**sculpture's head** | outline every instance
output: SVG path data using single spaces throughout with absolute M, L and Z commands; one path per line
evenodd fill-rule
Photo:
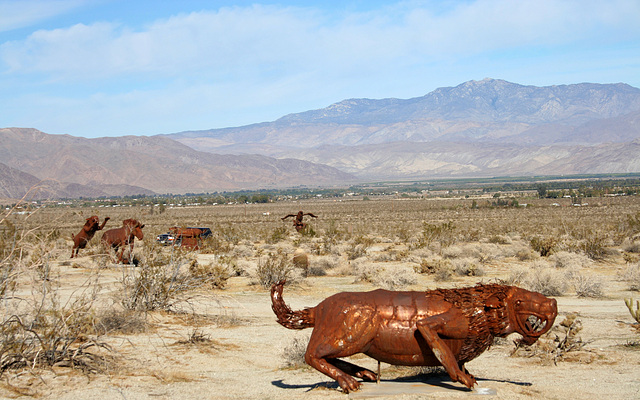
M 123 221 L 123 226 L 128 230 L 126 231 L 133 235 L 138 239 L 143 241 L 143 234 L 142 229 L 145 225 L 134 219 L 128 219 Z
M 88 218 L 87 217 L 84 227 L 85 231 L 97 230 L 99 226 L 99 220 L 98 216 L 92 216 Z
M 557 315 L 557 303 L 555 299 L 548 298 L 541 294 L 516 287 L 511 287 L 505 300 L 509 320 L 510 332 L 505 333 L 517 332 L 522 335 L 522 344 L 530 345 L 536 342 L 538 338 L 550 330 L 554 322 Z

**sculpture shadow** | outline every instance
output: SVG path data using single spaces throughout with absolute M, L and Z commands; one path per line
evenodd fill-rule
M 467 388 L 453 383 L 446 372 L 436 373 L 420 374 L 395 378 L 386 380 L 384 378 L 383 381 L 394 382 L 423 383 L 426 383 L 431 385 L 458 391 L 471 391 Z M 532 383 L 509 380 L 475 377 L 477 382 L 494 382 L 507 383 L 519 386 L 532 386 Z
M 389 379 L 382 379 L 381 382 L 412 383 L 423 383 L 449 390 L 456 392 L 470 392 L 470 389 L 453 383 L 446 372 L 443 373 L 435 373 L 406 376 Z M 340 390 L 340 388 L 337 382 L 321 382 L 313 384 L 288 384 L 283 382 L 283 380 L 276 380 L 271 383 L 277 387 L 284 389 L 306 389 L 307 392 L 319 388 Z M 494 382 L 507 383 L 519 386 L 532 386 L 533 383 L 508 380 L 484 378 L 476 378 L 478 382 Z
M 338 390 L 340 388 L 337 382 L 321 382 L 313 384 L 288 384 L 283 382 L 283 380 L 276 380 L 271 383 L 277 387 L 284 389 L 302 389 L 306 388 L 307 392 L 312 390 L 321 388 L 328 389 L 333 389 Z

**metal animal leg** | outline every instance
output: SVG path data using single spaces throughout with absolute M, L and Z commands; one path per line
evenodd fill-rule
M 336 359 L 326 359 L 311 355 L 308 349 L 305 358 L 306 363 L 324 374 L 337 381 L 346 394 L 352 391 L 357 391 L 361 385 L 357 380 L 341 369 L 334 365 Z
M 457 338 L 464 338 L 468 333 L 468 326 L 465 319 L 460 316 L 461 312 L 455 308 L 445 313 L 427 318 L 417 322 L 417 328 L 427 342 L 433 353 L 441 364 L 445 367 L 451 379 L 454 381 L 460 382 L 471 389 L 476 383 L 475 379 L 460 368 L 456 359 L 451 350 L 442 339 L 440 335 L 454 339 Z
M 336 367 L 348 374 L 369 381 L 377 381 L 377 374 L 370 370 L 340 359 L 335 358 L 333 359 L 327 359 L 327 361 Z

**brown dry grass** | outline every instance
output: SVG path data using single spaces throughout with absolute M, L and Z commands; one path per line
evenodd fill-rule
M 83 355 L 91 367 L 79 369 L 93 378 L 76 389 L 78 397 L 113 384 L 126 398 L 171 391 L 171 385 L 184 383 L 204 385 L 211 379 L 227 391 L 212 398 L 275 397 L 296 398 L 301 392 L 265 382 L 263 386 L 228 385 L 242 379 L 238 371 L 217 381 L 215 371 L 202 366 L 214 362 L 223 371 L 253 370 L 271 376 L 317 382 L 325 378 L 311 369 L 297 369 L 302 339 L 274 324 L 265 287 L 284 276 L 297 284 L 286 289 L 295 309 L 313 305 L 328 295 L 343 290 L 367 290 L 377 287 L 420 290 L 495 281 L 517 284 L 559 297 L 562 318 L 576 311 L 583 326 L 580 351 L 564 346 L 560 357 L 558 344 L 551 336 L 530 354 L 506 362 L 503 356 L 515 350 L 509 341 L 496 344 L 492 354 L 501 354 L 501 359 L 484 358 L 491 365 L 517 363 L 537 377 L 540 373 L 532 360 L 542 354 L 555 360 L 559 371 L 564 363 L 585 364 L 638 362 L 637 347 L 622 345 L 637 342 L 637 333 L 623 299 L 639 297 L 636 220 L 640 212 L 640 196 L 591 199 L 589 207 L 553 206 L 554 200 L 526 199 L 527 208 L 487 208 L 490 199 L 406 199 L 286 202 L 263 204 L 168 208 L 162 214 L 145 207 L 43 209 L 31 215 L 8 215 L 0 233 L 2 317 L 4 322 L 3 345 L 15 339 L 32 352 L 21 363 L 9 364 L 16 349 L 4 349 L 3 387 L 0 396 L 27 395 L 52 399 L 64 393 L 64 386 L 49 378 L 50 368 L 75 367 L 71 357 L 50 365 L 39 361 L 38 348 L 28 334 L 16 335 L 10 319 L 17 315 L 24 326 L 56 343 L 63 343 L 63 354 Z M 70 261 L 71 238 L 89 215 L 110 216 L 106 229 L 119 226 L 122 219 L 135 218 L 145 223 L 145 240 L 135 243 L 138 268 L 114 265 L 97 243 L 101 232 L 76 260 Z M 199 252 L 191 252 L 156 245 L 154 237 L 174 226 L 209 226 L 214 233 Z M 500 389 L 519 398 L 562 398 L 563 389 L 518 390 L 502 383 Z M 320 216 L 308 221 L 311 229 L 302 236 L 280 217 L 301 210 Z M 304 265 L 293 261 L 295 251 L 306 256 Z M 271 348 L 290 348 L 290 357 Z M 609 330 L 617 330 L 619 338 L 608 338 Z M 615 305 L 615 313 L 606 318 L 605 313 Z M 176 398 L 191 398 L 180 390 Z M 277 372 L 286 365 L 289 372 Z M 510 374 L 506 369 L 496 377 Z M 491 372 L 476 366 L 485 375 Z M 398 372 L 387 366 L 390 375 Z

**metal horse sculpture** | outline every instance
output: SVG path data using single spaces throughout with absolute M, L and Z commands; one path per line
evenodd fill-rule
M 175 236 L 175 240 L 179 242 L 181 247 L 183 247 L 196 250 L 200 248 L 200 239 L 204 232 L 204 230 L 200 228 L 186 228 L 172 227 L 168 230 Z
M 122 227 L 108 230 L 102 236 L 101 241 L 105 247 L 110 247 L 116 250 L 118 262 L 129 263 L 129 258 L 124 256 L 124 251 L 126 246 L 129 245 L 129 255 L 132 255 L 134 244 L 134 238 L 143 239 L 143 234 L 142 229 L 145 225 L 134 219 L 125 219 Z
M 522 343 L 530 345 L 551 328 L 557 315 L 556 300 L 517 287 L 492 284 L 456 289 L 441 289 L 429 291 L 389 291 L 380 289 L 369 292 L 342 292 L 329 297 L 313 308 L 294 311 L 282 299 L 284 280 L 271 287 L 272 308 L 280 324 L 289 329 L 314 328 L 305 355 L 306 363 L 335 380 L 345 392 L 358 390 L 361 384 L 354 377 L 374 381 L 379 377 L 374 372 L 340 359 L 361 352 L 379 361 L 395 365 L 418 366 L 444 366 L 452 380 L 472 388 L 477 381 L 465 369 L 464 364 L 478 356 L 491 346 L 494 337 L 504 337 L 515 332 L 522 334 Z
M 317 218 L 317 216 L 311 213 L 303 213 L 303 211 L 300 211 L 296 214 L 290 214 L 286 216 L 281 218 L 283 221 L 288 218 L 291 217 L 295 217 L 294 221 L 293 222 L 293 226 L 295 227 L 296 231 L 300 232 L 304 230 L 307 226 L 307 224 L 303 222 L 303 217 L 306 215 L 311 216 L 309 217 Z
M 73 245 L 71 254 L 71 258 L 78 256 L 79 249 L 84 249 L 89 241 L 90 241 L 98 230 L 102 230 L 105 225 L 110 218 L 106 216 L 101 226 L 98 216 L 92 216 L 88 218 L 87 217 L 86 222 L 80 232 L 73 237 Z

